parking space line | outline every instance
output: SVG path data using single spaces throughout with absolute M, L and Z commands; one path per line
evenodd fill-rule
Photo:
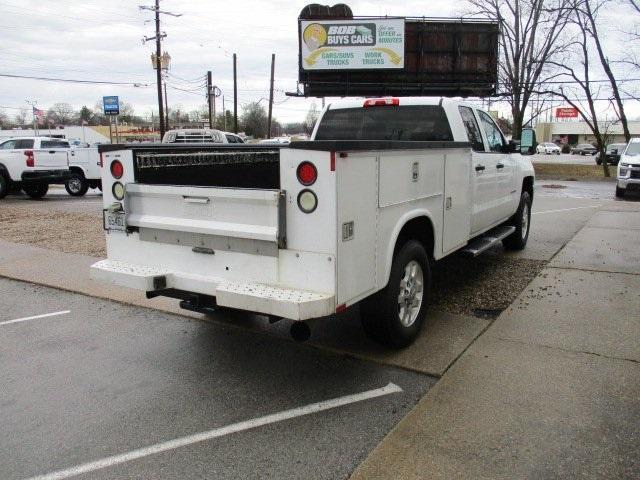
M 70 313 L 70 310 L 61 311 L 45 314 L 27 317 L 11 320 L 0 322 L 0 326 L 17 323 L 38 319 L 56 316 L 63 315 Z
M 532 212 L 532 215 L 542 214 L 555 213 L 563 212 L 581 209 L 597 208 L 601 206 L 602 205 L 594 205 L 592 206 L 588 206 L 569 208 L 564 209 L 552 210 L 536 212 Z
M 27 480 L 60 480 L 120 464 L 152 455 L 235 433 L 279 422 L 336 408 L 363 401 L 396 393 L 403 392 L 402 388 L 390 382 L 385 387 L 323 401 L 245 421 L 243 421 L 207 431 L 159 443 L 125 453 L 50 473 L 33 477 Z

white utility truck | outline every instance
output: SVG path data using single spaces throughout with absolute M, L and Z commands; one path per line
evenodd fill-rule
M 63 184 L 70 178 L 69 161 L 68 153 L 69 149 L 68 142 L 54 138 L 44 137 L 19 137 L 6 140 L 0 143 L 0 199 L 5 197 L 9 192 L 22 190 L 32 198 L 37 199 L 45 196 L 50 184 Z
M 309 142 L 297 142 L 290 145 L 169 145 L 103 146 L 104 226 L 106 231 L 108 258 L 91 266 L 93 278 L 145 291 L 147 297 L 164 296 L 182 299 L 181 307 L 198 311 L 226 307 L 294 320 L 293 336 L 309 335 L 305 320 L 334 314 L 359 303 L 363 327 L 373 339 L 395 348 L 409 344 L 419 332 L 429 300 L 432 263 L 461 249 L 475 256 L 501 241 L 507 249 L 523 249 L 528 239 L 535 173 L 528 158 L 516 152 L 515 143 L 507 142 L 491 116 L 472 105 L 447 98 L 386 98 L 347 101 L 326 106 Z M 521 147 L 528 154 L 535 152 L 535 136 L 530 129 L 523 133 Z

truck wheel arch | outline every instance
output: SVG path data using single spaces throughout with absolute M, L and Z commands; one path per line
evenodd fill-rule
M 419 210 L 417 211 L 408 212 L 398 220 L 391 235 L 386 254 L 384 277 L 384 285 L 388 284 L 392 263 L 395 256 L 398 251 L 408 240 L 413 239 L 420 241 L 424 246 L 430 259 L 434 259 L 435 239 L 435 232 L 430 212 L 426 210 Z
M 73 172 L 81 174 L 85 177 L 86 180 L 87 173 L 82 167 L 75 165 L 70 165 L 69 168 L 70 171 Z
M 533 200 L 534 194 L 534 176 L 525 176 L 523 179 L 521 193 L 525 191 L 529 193 L 531 200 Z

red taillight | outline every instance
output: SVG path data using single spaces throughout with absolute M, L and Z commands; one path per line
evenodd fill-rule
M 34 152 L 31 150 L 26 150 L 25 149 L 24 154 L 27 158 L 26 159 L 26 166 L 29 167 L 34 167 Z
M 299 181 L 302 185 L 309 186 L 316 182 L 317 176 L 317 169 L 312 163 L 308 162 L 303 162 L 298 165 L 297 171 L 297 177 Z
M 364 103 L 364 107 L 381 106 L 399 106 L 400 102 L 399 98 L 391 97 L 386 98 L 366 99 Z
M 120 179 L 123 175 L 124 171 L 123 166 L 121 162 L 117 160 L 113 160 L 115 161 L 112 161 L 110 167 L 110 171 L 113 177 L 117 179 Z

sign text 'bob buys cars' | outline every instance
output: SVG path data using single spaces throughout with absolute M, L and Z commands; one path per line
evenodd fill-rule
M 310 70 L 379 69 L 404 68 L 404 19 L 391 19 L 377 20 L 368 19 L 364 21 L 314 20 L 301 22 L 302 43 L 301 48 L 303 69 Z

